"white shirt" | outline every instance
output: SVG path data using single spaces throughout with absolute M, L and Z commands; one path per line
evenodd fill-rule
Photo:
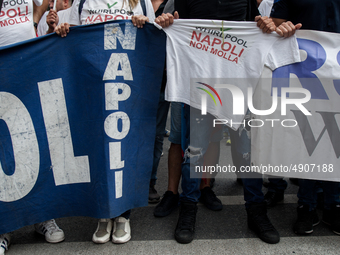
M 261 16 L 265 16 L 270 17 L 271 10 L 273 5 L 273 1 L 275 0 L 263 0 L 260 4 L 258 8 L 261 15 Z
M 79 6 L 80 0 L 75 0 L 71 8 L 70 25 L 81 25 L 99 23 L 108 21 L 113 20 L 130 20 L 133 15 L 137 15 L 144 14 L 140 3 L 140 1 L 134 9 L 131 9 L 128 3 L 128 0 L 125 1 L 121 0 L 117 0 L 110 2 L 105 1 L 101 0 L 88 0 L 84 3 L 81 15 L 79 15 Z M 152 4 L 150 0 L 145 0 L 147 16 L 150 22 L 154 22 L 155 16 Z
M 40 36 L 45 35 L 49 28 L 47 23 L 46 22 L 46 16 L 47 16 L 49 12 L 47 10 L 41 18 L 38 24 L 37 31 L 38 36 Z M 58 11 L 57 13 L 59 18 L 59 21 L 57 25 L 65 22 L 69 23 L 70 14 L 71 12 L 71 8 L 69 8 L 67 9 Z
M 2 8 L 0 18 L 0 46 L 4 46 L 26 40 L 36 37 L 33 22 L 33 0 L 25 0 L 27 1 L 7 1 L 8 3 Z M 34 0 L 35 4 L 38 6 L 42 5 L 43 0 Z
M 246 98 L 248 87 L 252 88 L 254 92 L 264 67 L 269 67 L 272 71 L 281 66 L 301 61 L 296 37 L 284 38 L 275 33 L 265 34 L 258 28 L 255 22 L 241 22 L 202 20 L 174 20 L 174 24 L 164 29 L 167 35 L 167 84 L 165 94 L 165 100 L 186 103 L 197 109 L 201 109 L 202 103 L 202 94 L 206 93 L 202 89 L 211 93 L 216 99 L 216 105 L 210 95 L 208 98 L 207 112 L 221 118 L 238 122 L 242 121 L 247 107 L 245 99 L 244 113 L 240 115 L 233 115 L 233 99 L 229 90 L 224 88 L 215 89 L 221 98 L 220 102 L 215 92 L 211 91 L 205 84 L 213 87 L 217 84 L 232 84 L 241 89 Z

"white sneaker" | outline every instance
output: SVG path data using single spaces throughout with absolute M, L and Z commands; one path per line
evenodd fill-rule
M 59 228 L 54 219 L 50 220 L 40 223 L 34 225 L 36 232 L 45 236 L 45 240 L 50 243 L 57 243 L 63 241 L 65 238 L 64 231 Z
M 10 235 L 8 234 L 4 234 L 0 235 L 0 255 L 4 255 L 6 250 L 8 250 L 8 248 L 10 244 Z
M 94 234 L 93 233 L 92 241 L 95 243 L 104 243 L 109 242 L 112 229 L 112 220 L 110 219 L 101 219 L 98 221 L 98 225 L 96 230 Z
M 117 217 L 116 219 L 115 217 L 114 223 L 112 237 L 112 242 L 115 243 L 124 243 L 128 242 L 131 238 L 130 220 L 123 217 Z

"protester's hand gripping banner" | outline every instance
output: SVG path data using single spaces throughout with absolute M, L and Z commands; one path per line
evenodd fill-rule
M 268 69 L 265 70 L 257 87 L 253 102 L 257 103 L 256 109 L 269 110 L 277 103 L 277 110 L 269 115 L 254 115 L 252 121 L 252 167 L 256 168 L 265 174 L 270 175 L 334 181 L 340 181 L 340 127 L 340 53 L 340 34 L 302 30 L 297 33 L 302 62 L 289 65 L 279 68 L 272 72 Z M 283 104 L 283 97 L 291 101 Z
M 149 23 L 142 29 L 136 29 L 129 20 L 110 23 L 75 27 L 65 39 L 53 34 L 0 49 L 0 138 L 1 145 L 0 156 L 0 234 L 14 230 L 24 226 L 54 218 L 70 216 L 87 216 L 99 218 L 114 218 L 129 209 L 147 205 L 148 189 L 152 167 L 157 108 L 165 58 L 165 34 Z

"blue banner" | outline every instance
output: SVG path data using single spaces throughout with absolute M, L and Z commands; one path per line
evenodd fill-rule
M 148 188 L 151 174 L 155 136 L 156 114 L 165 59 L 165 34 L 149 23 L 142 29 L 138 29 L 129 21 L 116 21 L 101 24 L 73 27 L 65 39 L 54 34 L 20 43 L 0 50 L 0 202 L 0 234 L 28 225 L 54 218 L 73 216 L 86 216 L 98 218 L 113 218 L 132 208 L 146 206 L 148 201 Z

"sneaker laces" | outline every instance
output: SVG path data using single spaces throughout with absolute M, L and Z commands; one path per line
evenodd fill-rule
M 196 215 L 196 210 L 193 208 L 191 208 L 186 206 L 182 206 L 180 215 L 181 225 L 181 229 L 184 230 L 182 229 L 190 230 L 194 227 L 195 223 Z
M 2 234 L 1 236 L 0 234 L 0 247 L 4 249 L 4 250 L 8 250 L 9 242 L 8 236 L 6 234 Z
M 42 223 L 42 228 L 49 232 L 50 234 L 54 234 L 53 233 L 61 231 L 57 224 L 56 223 L 54 219 L 47 221 Z M 44 231 L 43 231 L 44 233 L 46 232 Z

